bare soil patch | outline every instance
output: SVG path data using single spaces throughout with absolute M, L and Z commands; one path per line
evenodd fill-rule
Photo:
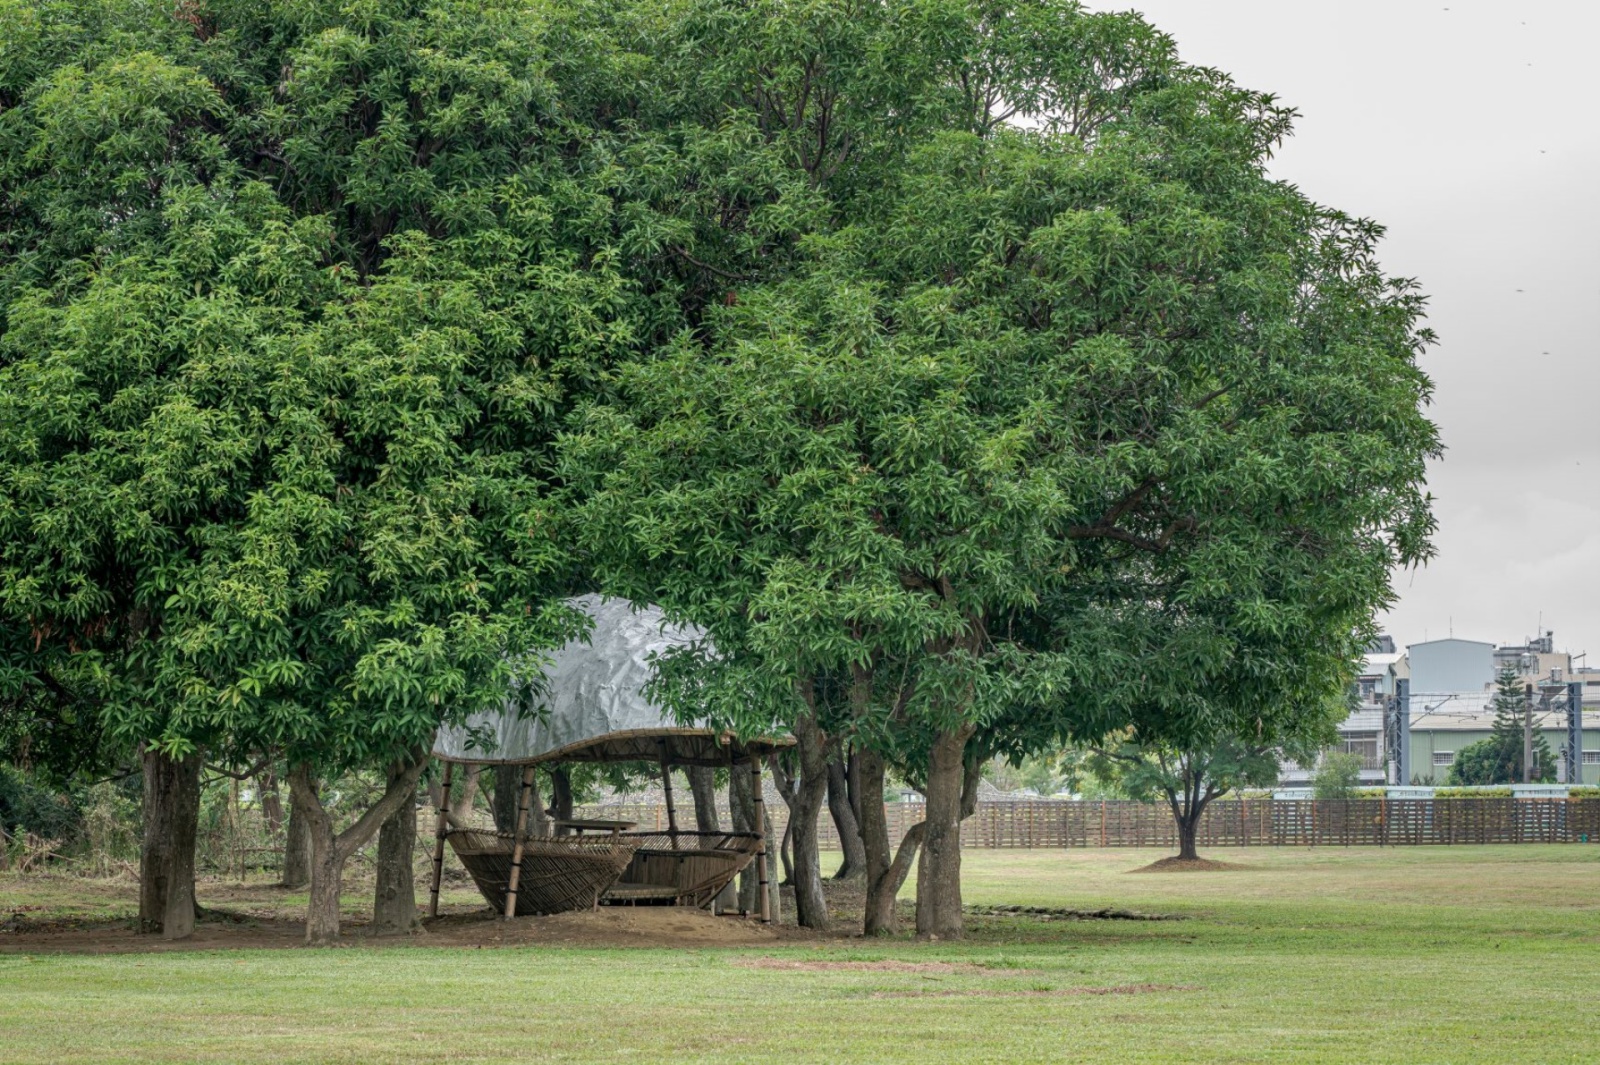
M 805 972 L 846 971 L 933 974 L 945 975 L 956 974 L 993 974 L 1016 975 L 1018 970 L 996 968 L 976 964 L 935 961 L 915 962 L 892 959 L 870 960 L 796 960 L 774 957 L 739 958 L 733 963 L 742 968 Z
M 1020 917 L 1038 921 L 1091 921 L 1112 920 L 1135 921 L 1170 921 L 1185 920 L 1187 916 L 1180 914 L 1148 913 L 1108 907 L 1096 910 L 1013 905 L 974 905 L 963 907 L 963 913 L 986 917 Z
M 605 907 L 598 910 L 504 921 L 487 908 L 428 920 L 412 935 L 373 936 L 363 921 L 345 920 L 340 944 L 365 948 L 412 946 L 482 949 L 537 944 L 579 947 L 730 947 L 774 944 L 783 934 L 750 918 L 715 917 L 703 911 L 672 907 Z M 211 910 L 187 940 L 173 941 L 137 934 L 130 920 L 27 921 L 25 914 L 14 914 L 0 930 L 0 953 L 64 953 L 94 955 L 208 950 L 291 949 L 303 946 L 304 922 L 272 916 Z
M 688 907 L 603 907 L 599 909 L 503 921 L 490 911 L 462 916 L 441 916 L 413 941 L 420 945 L 492 947 L 537 944 L 585 947 L 729 947 L 773 944 L 779 940 L 780 932 L 751 918 L 718 916 Z
M 1210 872 L 1248 870 L 1251 866 L 1202 858 L 1186 859 L 1175 857 L 1167 857 L 1130 872 L 1137 873 L 1182 872 Z

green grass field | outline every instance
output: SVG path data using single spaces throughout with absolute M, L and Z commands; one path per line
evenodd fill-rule
M 1201 873 L 1131 873 L 1160 854 L 1152 851 L 976 851 L 965 856 L 968 902 L 1094 908 L 1110 905 L 1189 916 L 1174 922 L 975 920 L 961 944 L 845 941 L 732 950 L 514 948 L 477 950 L 427 948 L 224 951 L 110 956 L 0 955 L 0 1060 L 7 1062 L 498 1062 L 502 1061 L 957 1062 L 1572 1063 L 1600 1060 L 1593 1019 L 1600 1002 L 1600 847 L 1523 847 L 1213 851 L 1249 869 Z M 118 902 L 61 898 L 58 906 L 107 914 Z M 27 885 L 0 879 L 0 903 L 20 897 Z

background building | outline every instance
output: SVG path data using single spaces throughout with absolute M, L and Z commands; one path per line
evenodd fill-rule
M 1340 739 L 1335 749 L 1356 754 L 1361 760 L 1361 784 L 1385 784 L 1384 711 L 1401 678 L 1410 682 L 1410 778 L 1402 783 L 1443 784 L 1456 755 L 1463 747 L 1491 736 L 1494 715 L 1491 705 L 1496 674 L 1503 666 L 1513 667 L 1524 684 L 1551 685 L 1582 681 L 1585 693 L 1580 783 L 1600 785 L 1600 669 L 1572 668 L 1572 655 L 1555 649 L 1552 631 L 1518 645 L 1502 645 L 1453 637 L 1411 644 L 1400 654 L 1390 636 L 1381 638 L 1365 658 L 1357 683 L 1357 706 L 1339 729 Z M 1557 772 L 1561 776 L 1561 754 L 1567 740 L 1564 692 L 1553 709 L 1540 710 L 1537 693 L 1532 725 L 1543 734 L 1558 761 Z M 1302 785 L 1314 778 L 1311 770 L 1287 762 L 1281 780 L 1284 785 Z

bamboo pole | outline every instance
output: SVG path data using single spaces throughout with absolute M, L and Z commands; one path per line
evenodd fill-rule
M 514 845 L 503 917 L 509 919 L 515 916 L 521 869 L 525 845 L 525 831 L 529 815 L 533 780 L 535 771 L 533 765 L 526 765 L 524 769 L 520 786 L 518 811 L 514 831 Z
M 442 878 L 442 871 L 447 829 L 447 821 L 454 766 L 454 762 L 446 762 L 442 781 L 440 802 L 436 827 L 436 838 L 433 862 L 433 873 L 430 893 L 429 912 L 430 918 L 437 918 Z
M 756 859 L 759 896 L 758 901 L 760 919 L 763 924 L 773 923 L 769 893 L 768 853 L 765 829 L 765 808 L 762 776 L 759 759 L 752 758 L 751 767 L 754 810 L 754 829 L 760 838 Z
M 665 803 L 671 847 L 675 851 L 679 849 L 678 828 L 670 772 L 670 765 L 666 741 L 662 740 L 660 744 L 662 777 Z

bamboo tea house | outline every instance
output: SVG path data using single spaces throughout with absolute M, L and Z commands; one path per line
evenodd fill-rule
M 653 673 L 653 655 L 702 642 L 706 634 L 691 626 L 670 625 L 659 608 L 590 594 L 570 601 L 594 621 L 588 638 L 571 641 L 547 660 L 532 708 L 516 698 L 439 733 L 433 753 L 445 763 L 443 797 L 439 808 L 429 912 L 436 917 L 447 843 L 488 901 L 506 917 L 549 914 L 607 903 L 665 903 L 706 907 L 753 860 L 759 882 L 760 919 L 769 922 L 767 849 L 763 833 L 761 763 L 767 755 L 794 742 L 791 736 L 741 740 L 729 732 L 680 725 L 644 694 Z M 648 762 L 660 767 L 669 823 L 665 832 L 639 832 L 631 821 L 556 820 L 545 835 L 535 834 L 530 817 L 535 767 L 584 762 Z M 670 770 L 689 766 L 722 768 L 751 774 L 757 832 L 702 832 L 678 827 Z M 449 810 L 450 785 L 456 765 L 522 766 L 521 784 L 514 832 L 496 832 L 457 822 Z

